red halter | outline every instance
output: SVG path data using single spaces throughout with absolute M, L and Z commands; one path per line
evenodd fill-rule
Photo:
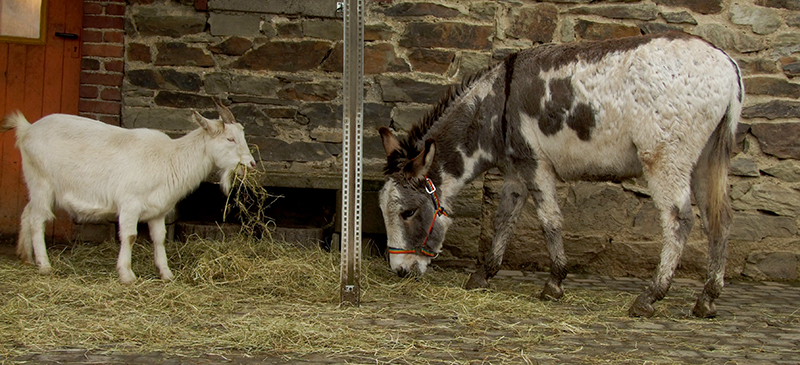
M 426 185 L 425 189 L 431 198 L 435 211 L 435 213 L 425 239 L 420 247 L 412 250 L 397 248 L 387 247 L 388 254 L 417 254 L 429 257 L 434 257 L 438 256 L 427 246 L 427 242 L 432 232 L 436 220 L 438 216 L 443 215 L 448 216 L 447 211 L 441 206 L 438 198 L 435 193 L 437 189 L 429 178 L 425 177 L 426 181 Z

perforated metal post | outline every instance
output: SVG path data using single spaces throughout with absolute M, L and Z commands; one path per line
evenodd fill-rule
M 361 246 L 361 219 L 363 132 L 363 48 L 364 0 L 345 0 L 344 5 L 344 38 L 343 55 L 344 59 L 343 86 L 343 162 L 342 200 L 341 272 L 341 304 L 358 306 L 360 302 Z

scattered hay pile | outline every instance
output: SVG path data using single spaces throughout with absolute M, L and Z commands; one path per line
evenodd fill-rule
M 364 258 L 362 270 L 362 306 L 358 308 L 339 308 L 339 255 L 318 249 L 303 249 L 265 237 L 256 239 L 250 231 L 218 242 L 196 239 L 168 244 L 168 256 L 176 278 L 169 284 L 158 279 L 149 245 L 135 244 L 132 262 L 140 280 L 129 286 L 119 284 L 115 268 L 118 246 L 112 242 L 101 244 L 78 243 L 50 250 L 54 275 L 40 276 L 33 267 L 20 264 L 9 247 L 0 257 L 0 360 L 26 353 L 72 348 L 111 352 L 144 353 L 161 351 L 172 354 L 196 355 L 205 353 L 264 354 L 292 357 L 308 354 L 344 356 L 418 363 L 433 356 L 457 359 L 466 351 L 481 351 L 514 359 L 547 336 L 583 331 L 581 327 L 596 320 L 597 316 L 623 316 L 629 298 L 582 296 L 574 290 L 557 305 L 530 299 L 529 295 L 539 291 L 541 286 L 520 282 L 488 292 L 462 290 L 467 274 L 451 271 L 435 272 L 419 280 L 396 278 L 382 258 Z M 601 302 L 619 302 L 612 313 L 589 310 Z

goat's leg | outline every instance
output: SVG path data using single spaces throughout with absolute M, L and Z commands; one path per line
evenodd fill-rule
M 154 251 L 154 258 L 155 264 L 159 271 L 162 280 L 167 281 L 171 281 L 174 277 L 174 276 L 169 267 L 164 245 L 166 234 L 165 217 L 164 216 L 148 221 L 148 225 L 151 239 L 153 243 Z
M 641 317 L 651 317 L 655 311 L 652 304 L 656 301 L 663 299 L 669 289 L 676 268 L 693 225 L 694 217 L 690 196 L 689 176 L 682 176 L 680 168 L 673 171 L 666 170 L 653 172 L 648 176 L 648 184 L 655 204 L 661 212 L 661 220 L 663 232 L 663 243 L 659 265 L 653 277 L 651 282 L 637 298 L 629 310 L 629 315 Z
M 488 279 L 494 276 L 499 270 L 506 247 L 513 233 L 515 225 L 529 193 L 525 185 L 515 176 L 507 176 L 504 183 L 500 202 L 493 222 L 495 231 L 493 237 L 491 249 L 485 251 L 483 259 L 478 261 L 478 270 L 471 275 L 466 285 L 466 289 L 472 289 L 488 287 Z
M 131 268 L 131 253 L 132 247 L 137 235 L 137 231 L 138 215 L 128 213 L 124 212 L 120 212 L 119 221 L 119 228 L 120 250 L 117 263 L 117 268 L 119 275 L 120 282 L 124 284 L 131 284 L 136 281 L 136 276 Z
M 535 203 L 537 215 L 542 225 L 547 248 L 551 262 L 550 275 L 539 296 L 543 300 L 559 300 L 563 295 L 562 281 L 567 277 L 567 261 L 563 246 L 562 235 L 562 217 L 557 199 L 556 176 L 549 167 L 543 165 L 537 172 L 535 180 L 531 190 Z
M 39 269 L 39 274 L 48 274 L 52 271 L 46 248 L 45 239 L 45 227 L 47 219 L 53 215 L 49 210 L 44 214 L 37 210 L 34 205 L 28 210 L 27 219 L 27 229 L 23 228 L 20 233 L 20 240 L 26 239 L 27 243 L 21 242 L 18 244 L 31 245 L 28 249 L 32 248 L 36 263 Z M 28 235 L 28 238 L 23 238 L 24 235 Z M 29 250 L 26 254 L 30 254 Z
M 17 256 L 25 263 L 30 264 L 34 264 L 32 241 L 32 237 L 31 222 L 30 218 L 31 214 L 31 205 L 27 204 L 22 212 L 20 222 L 20 230 L 16 250 Z

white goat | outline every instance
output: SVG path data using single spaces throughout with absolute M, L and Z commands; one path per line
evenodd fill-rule
M 173 274 L 169 268 L 164 246 L 166 232 L 165 217 L 183 197 L 196 188 L 216 167 L 222 170 L 222 189 L 227 195 L 231 185 L 231 175 L 238 164 L 254 168 L 255 163 L 246 143 L 242 125 L 235 122 L 233 115 L 227 108 L 216 103 L 221 119 L 210 120 L 193 111 L 192 118 L 201 127 L 180 138 L 173 139 L 158 131 L 146 129 L 125 129 L 82 117 L 60 114 L 49 115 L 30 125 L 20 112 L 6 116 L 6 128 L 16 128 L 17 145 L 21 152 L 23 173 L 29 192 L 29 201 L 22 214 L 17 253 L 22 260 L 31 263 L 34 257 L 41 274 L 50 273 L 51 267 L 46 251 L 44 231 L 45 223 L 55 217 L 52 212 L 54 205 L 65 210 L 78 220 L 97 220 L 118 217 L 120 248 L 117 265 L 121 283 L 132 283 L 137 279 L 131 268 L 131 246 L 137 235 L 137 222 L 147 221 L 154 247 L 155 264 L 163 280 L 173 280 Z

